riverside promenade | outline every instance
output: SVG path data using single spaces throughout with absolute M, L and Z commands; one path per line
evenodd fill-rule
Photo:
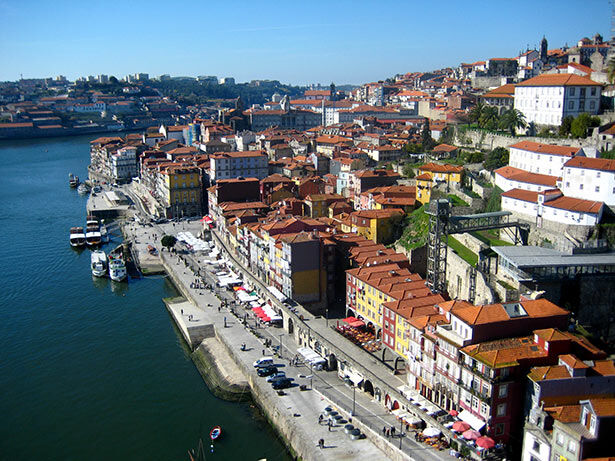
M 281 329 L 270 327 L 257 329 L 258 338 L 254 334 L 255 321 L 250 318 L 247 326 L 242 324 L 247 310 L 233 306 L 229 309 L 223 308 L 217 296 L 228 296 L 227 302 L 233 298 L 225 292 L 213 293 L 207 290 L 189 288 L 196 276 L 214 282 L 214 276 L 206 269 L 205 258 L 188 254 L 176 255 L 164 251 L 158 264 L 165 260 L 165 268 L 176 285 L 188 300 L 202 312 L 203 317 L 193 317 L 194 322 L 201 322 L 204 318 L 214 326 L 215 333 L 229 349 L 229 353 L 246 374 L 255 397 L 270 419 L 294 448 L 296 454 L 300 454 L 298 439 L 311 455 L 304 459 L 318 459 L 319 449 L 314 450 L 317 439 L 324 438 L 326 445 L 336 448 L 326 449 L 322 459 L 346 459 L 347 453 L 357 453 L 356 448 L 366 440 L 351 441 L 341 428 L 334 428 L 330 433 L 327 426 L 318 426 L 318 417 L 323 408 L 331 404 L 347 419 L 353 414 L 352 423 L 368 436 L 369 445 L 375 452 L 359 447 L 361 454 L 357 459 L 365 459 L 369 456 L 392 459 L 452 460 L 447 451 L 440 452 L 415 441 L 411 434 L 401 437 L 383 437 L 382 428 L 396 427 L 398 435 L 400 427 L 394 416 L 368 394 L 359 389 L 350 387 L 340 380 L 335 371 L 320 371 L 312 373 L 306 366 L 290 367 L 287 359 L 294 356 L 299 346 L 294 337 Z M 264 353 L 271 356 L 271 350 L 263 346 L 265 338 L 275 345 L 282 344 L 282 359 L 277 362 L 299 384 L 312 384 L 313 391 L 301 391 L 297 388 L 290 390 L 287 396 L 277 396 L 263 378 L 257 378 L 250 363 Z M 126 239 L 138 240 L 142 251 L 149 244 L 155 244 L 159 248 L 161 235 L 189 231 L 196 235 L 201 229 L 200 222 L 174 224 L 170 223 L 148 227 L 131 223 L 125 226 Z M 395 386 L 402 382 L 372 356 L 349 343 L 343 344 L 344 339 L 338 335 L 332 338 L 341 342 L 340 347 L 348 348 L 348 358 L 358 360 Z M 267 406 L 279 400 L 289 401 L 297 406 L 299 416 L 289 413 L 293 406 L 289 405 L 272 415 Z M 333 331 L 325 326 L 325 319 L 311 318 L 314 327 L 335 335 Z M 257 286 L 263 286 L 256 279 L 252 280 L 249 272 L 242 270 L 245 280 Z M 243 353 L 238 349 L 244 341 L 250 350 Z M 241 313 L 238 318 L 231 314 L 232 309 Z M 306 394 L 317 395 L 316 399 L 308 400 Z M 345 444 L 337 445 L 337 436 Z M 286 420 L 282 417 L 291 415 L 292 419 Z M 314 423 L 317 430 L 309 429 Z M 224 329 L 224 317 L 228 325 Z M 332 436 L 335 443 L 329 445 Z M 262 395 L 263 385 L 266 395 Z M 312 379 L 304 378 L 311 375 Z
M 186 255 L 160 251 L 161 263 L 176 286 L 192 306 L 188 308 L 185 304 L 169 303 L 177 307 L 171 314 L 181 329 L 187 329 L 189 324 L 211 325 L 213 333 L 232 358 L 250 386 L 254 398 L 270 421 L 292 448 L 292 453 L 304 460 L 409 459 L 408 457 L 380 450 L 370 437 L 352 441 L 342 426 L 319 424 L 319 417 L 327 406 L 336 406 L 334 402 L 312 388 L 301 392 L 299 385 L 310 381 L 299 377 L 309 371 L 304 367 L 293 367 L 289 365 L 290 351 L 275 360 L 277 367 L 294 380 L 295 385 L 280 396 L 265 379 L 257 376 L 252 363 L 264 354 L 271 355 L 272 351 L 264 346 L 264 337 L 259 337 L 243 324 L 241 316 L 235 317 L 213 292 L 203 289 L 189 288 L 199 273 L 202 278 L 204 269 L 196 266 L 198 260 L 193 262 Z M 164 228 L 143 226 L 132 223 L 123 227 L 126 238 L 149 244 L 159 242 L 163 233 L 172 233 L 173 226 L 168 224 Z M 187 223 L 185 229 L 177 227 L 177 231 L 186 230 L 197 231 Z M 324 448 L 318 448 L 318 439 L 324 439 Z M 240 345 L 246 343 L 247 351 L 241 351 Z M 336 408 L 344 416 L 343 408 Z M 275 334 L 283 331 L 274 328 Z M 258 329 L 260 334 L 265 329 Z M 202 258 L 200 264 L 205 262 Z

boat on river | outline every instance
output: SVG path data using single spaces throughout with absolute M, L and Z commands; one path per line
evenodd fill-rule
M 77 188 L 77 192 L 81 195 L 85 195 L 88 194 L 89 190 L 86 184 L 85 183 L 81 183 Z
M 93 216 L 88 216 L 86 223 L 86 231 L 85 235 L 87 246 L 96 246 L 102 244 L 102 236 L 100 230 L 100 224 L 97 218 Z
M 86 245 L 86 237 L 84 232 L 83 227 L 72 227 L 70 230 L 70 234 L 69 241 L 71 246 L 76 247 L 82 247 Z
M 79 184 L 79 180 L 78 176 L 74 175 L 71 173 L 69 173 L 69 186 L 72 188 L 76 188 Z
M 123 254 L 123 246 L 121 245 L 115 249 L 110 252 L 108 258 L 108 262 L 109 276 L 113 281 L 120 282 L 127 278 L 127 272 Z
M 100 250 L 94 250 L 91 255 L 91 270 L 93 275 L 97 277 L 104 277 L 107 273 L 107 256 L 104 251 Z
M 220 426 L 216 426 L 211 430 L 210 435 L 210 437 L 212 441 L 216 440 L 217 439 L 221 436 L 221 428 Z

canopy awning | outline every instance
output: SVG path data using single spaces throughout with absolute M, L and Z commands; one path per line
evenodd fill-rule
M 286 301 L 287 297 L 275 287 L 273 286 L 268 286 L 267 289 L 278 301 L 282 302 Z
M 458 416 L 460 420 L 467 422 L 474 430 L 479 431 L 487 423 L 467 410 L 463 410 Z
M 354 327 L 361 327 L 365 325 L 365 323 L 359 319 L 355 317 L 351 316 L 348 317 L 341 320 L 349 325 L 349 326 Z
M 364 378 L 361 374 L 354 372 L 347 370 L 349 371 L 345 371 L 345 374 L 348 379 L 356 386 L 358 386 L 364 379 Z

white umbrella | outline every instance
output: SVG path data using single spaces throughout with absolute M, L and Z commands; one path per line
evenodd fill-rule
M 424 430 L 423 430 L 422 434 L 426 437 L 436 437 L 440 435 L 441 433 L 442 432 L 438 429 L 434 427 L 429 427 Z

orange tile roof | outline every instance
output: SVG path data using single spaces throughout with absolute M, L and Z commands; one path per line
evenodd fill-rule
M 587 364 L 582 361 L 575 356 L 571 354 L 564 354 L 566 355 L 561 355 L 559 356 L 559 360 L 570 367 L 574 369 L 586 369 L 590 368 Z
M 431 162 L 426 164 L 419 167 L 419 171 L 423 172 L 425 171 L 443 173 L 460 173 L 465 169 L 461 166 L 445 164 L 439 164 Z
M 565 366 L 561 365 L 554 366 L 547 366 L 533 367 L 527 377 L 534 382 L 546 380 L 561 379 L 566 379 L 571 377 L 569 371 Z
M 505 166 L 495 170 L 495 173 L 509 180 L 532 184 L 535 184 L 556 187 L 557 177 L 543 174 L 533 173 L 511 166 Z
M 517 84 L 517 86 L 602 86 L 602 84 L 591 80 L 589 78 L 573 74 L 542 74 Z
M 523 337 L 521 338 L 507 338 L 470 345 L 459 349 L 464 353 L 485 364 L 492 368 L 498 368 L 518 365 L 520 360 L 545 357 L 548 356 L 548 352 L 534 343 L 531 337 Z
M 432 150 L 435 152 L 451 152 L 458 149 L 457 148 L 457 147 L 447 144 L 443 143 L 438 145 Z
M 563 405 L 561 406 L 547 407 L 543 409 L 548 413 L 555 419 L 563 423 L 571 423 L 580 422 L 581 414 L 581 405 L 576 404 L 574 405 Z
M 538 143 L 530 141 L 522 141 L 515 144 L 509 146 L 509 148 L 515 148 L 532 152 L 571 157 L 577 154 L 582 148 L 576 147 L 563 146 L 555 145 Z
M 514 98 L 514 92 L 515 84 L 506 84 L 490 91 L 480 97 L 487 98 L 491 97 L 496 98 Z
M 611 417 L 615 416 L 615 398 L 594 398 L 589 400 L 590 404 L 595 413 L 600 417 Z
M 598 214 L 604 205 L 603 202 L 592 201 L 569 197 L 561 196 L 559 197 L 544 203 L 544 206 L 577 212 L 581 212 L 591 214 Z
M 538 192 L 530 191 L 522 189 L 515 188 L 501 194 L 502 197 L 510 198 L 527 202 L 533 203 L 537 203 Z
M 572 167 L 589 169 L 605 171 L 615 171 L 615 159 L 592 158 L 577 156 L 569 160 L 563 165 L 566 167 Z
M 518 317 L 511 317 L 507 312 L 502 303 L 476 306 L 472 305 L 455 310 L 453 314 L 465 322 L 471 325 L 477 325 L 508 321 Z M 528 315 L 520 318 L 532 317 L 530 318 L 538 318 L 569 315 L 569 312 L 549 301 L 543 298 L 535 300 L 523 301 L 510 304 L 519 304 Z

